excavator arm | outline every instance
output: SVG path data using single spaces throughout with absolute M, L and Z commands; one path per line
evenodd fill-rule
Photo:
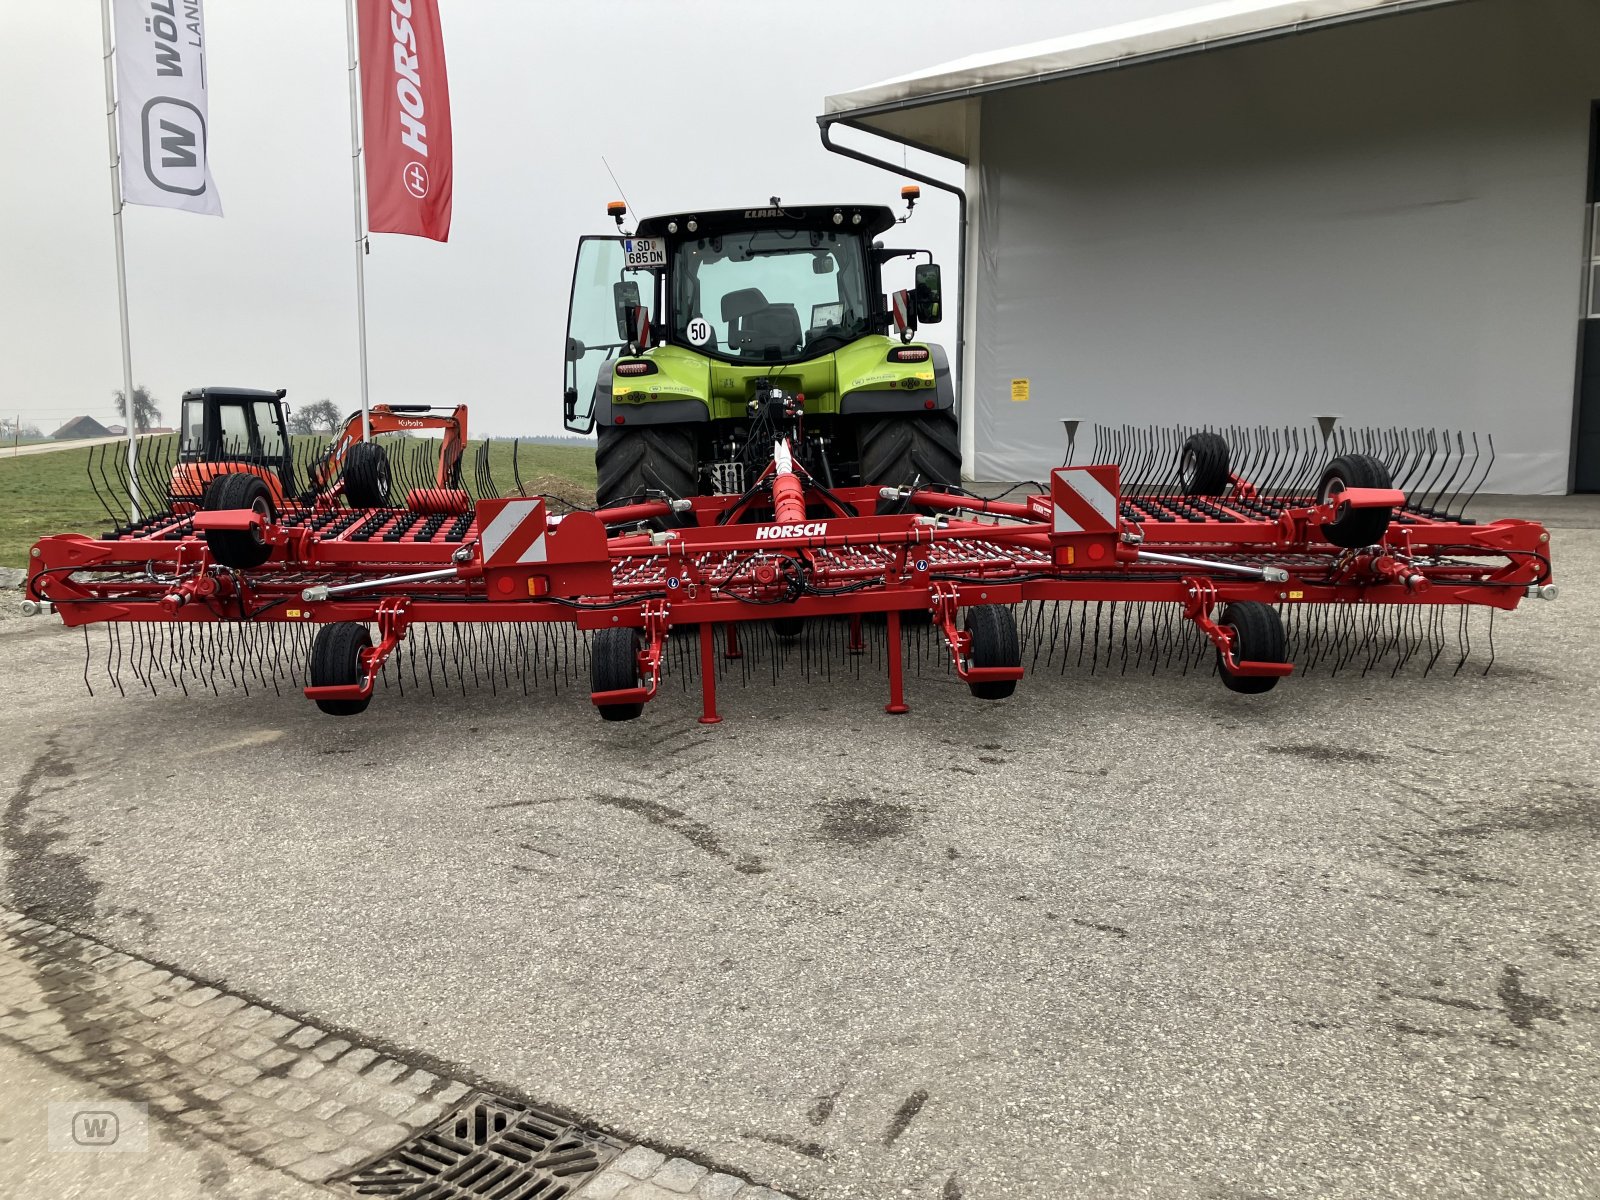
M 442 406 L 377 404 L 370 408 L 367 422 L 373 437 L 394 433 L 413 433 L 425 430 L 441 430 L 440 451 L 435 487 L 442 490 L 459 488 L 461 465 L 467 439 L 467 409 L 464 404 L 448 408 Z M 339 478 L 351 447 L 363 440 L 361 413 L 351 415 L 325 456 L 312 466 L 310 483 L 314 492 L 327 492 Z

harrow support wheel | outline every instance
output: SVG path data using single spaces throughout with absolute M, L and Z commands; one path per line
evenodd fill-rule
M 261 477 L 253 473 L 234 472 L 216 476 L 207 487 L 202 506 L 208 511 L 249 509 L 254 511 L 269 523 L 275 518 L 271 490 Z M 271 547 L 260 529 L 238 530 L 205 530 L 205 540 L 212 556 L 221 566 L 241 570 L 253 569 L 265 563 L 271 555 Z
M 772 619 L 772 629 L 776 637 L 784 641 L 793 641 L 799 638 L 803 632 L 805 623 L 804 618 L 798 617 L 780 617 Z
M 389 504 L 391 479 L 388 457 L 383 447 L 373 442 L 358 442 L 350 447 L 346 456 L 344 470 L 345 496 L 352 507 L 361 508 L 383 507 Z
M 638 658 L 643 639 L 639 628 L 603 628 L 594 634 L 590 647 L 591 691 L 595 693 L 636 688 L 643 683 Z M 605 721 L 622 721 L 636 719 L 642 715 L 643 702 L 596 705 L 599 714 Z
M 347 621 L 324 625 L 318 630 L 312 645 L 309 674 L 311 686 L 340 686 L 359 684 L 362 678 L 361 652 L 372 647 L 370 632 L 365 624 Z M 370 703 L 370 696 L 362 699 L 319 699 L 314 702 L 322 712 L 335 716 L 353 716 L 365 711 Z
M 1234 635 L 1233 651 L 1235 659 L 1241 662 L 1283 663 L 1288 661 L 1286 636 L 1282 620 L 1276 609 L 1265 603 L 1254 601 L 1236 601 L 1227 605 L 1218 621 L 1223 626 L 1232 628 Z M 1225 686 L 1231 691 L 1243 694 L 1262 694 L 1272 689 L 1278 682 L 1277 676 L 1251 676 L 1235 675 L 1227 670 L 1220 649 L 1217 653 L 1218 671 Z
M 1180 452 L 1178 473 L 1180 484 L 1184 495 L 1221 497 L 1227 489 L 1230 481 L 1230 454 L 1227 442 L 1221 435 L 1213 432 L 1201 432 L 1192 435 L 1185 441 Z
M 1020 641 L 1014 615 L 1010 607 L 1001 605 L 981 605 L 967 609 L 963 628 L 971 640 L 969 650 L 970 665 L 974 667 L 1018 667 L 1022 664 Z M 968 683 L 971 694 L 978 699 L 997 700 L 1010 697 L 1016 689 L 1016 680 L 990 680 Z
M 1317 497 L 1319 503 L 1328 503 L 1347 488 L 1393 488 L 1392 476 L 1384 464 L 1371 456 L 1353 453 L 1337 457 L 1327 467 L 1320 481 Z M 1322 534 L 1330 544 L 1343 548 L 1356 549 L 1379 544 L 1387 532 L 1394 511 L 1389 508 L 1356 509 L 1345 507 L 1335 520 L 1320 526 Z

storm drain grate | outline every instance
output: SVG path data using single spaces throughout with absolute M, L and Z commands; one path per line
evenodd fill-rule
M 400 1200 L 554 1200 L 571 1195 L 624 1148 L 622 1142 L 577 1127 L 562 1117 L 511 1100 L 474 1093 L 455 1111 L 401 1145 L 329 1181 L 357 1195 L 391 1197 Z

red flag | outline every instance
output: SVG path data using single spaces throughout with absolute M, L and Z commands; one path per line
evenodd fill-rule
M 452 141 L 444 49 L 436 0 L 357 0 L 360 35 L 364 145 L 369 229 L 447 241 L 452 213 Z

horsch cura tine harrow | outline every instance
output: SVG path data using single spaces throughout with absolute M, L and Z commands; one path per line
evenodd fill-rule
M 988 499 L 951 486 L 829 487 L 806 466 L 803 401 L 768 387 L 758 397 L 773 417 L 770 461 L 742 493 L 676 497 L 649 493 L 603 509 L 555 514 L 541 497 L 489 497 L 486 459 L 466 469 L 473 482 L 438 503 L 427 485 L 411 489 L 407 506 L 354 507 L 340 488 L 269 499 L 219 472 L 201 503 L 181 505 L 100 538 L 69 534 L 45 537 L 32 550 L 29 605 L 54 608 L 68 626 L 106 626 L 107 644 L 86 661 L 146 689 L 300 688 L 326 713 L 363 712 L 381 679 L 398 688 L 585 689 L 606 720 L 637 718 L 670 674 L 700 682 L 703 722 L 716 723 L 718 682 L 795 669 L 822 675 L 885 668 L 888 712 L 907 712 L 906 665 L 935 655 L 982 700 L 1009 697 L 1027 670 L 1215 670 L 1231 691 L 1263 694 L 1299 666 L 1356 672 L 1465 662 L 1472 645 L 1466 614 L 1514 609 L 1526 596 L 1554 597 L 1547 531 L 1528 520 L 1477 523 L 1462 517 L 1493 449 L 1466 435 L 1402 431 L 1096 429 L 1094 463 L 1055 469 L 1043 490 Z M 400 462 L 392 473 L 434 483 L 420 465 Z

